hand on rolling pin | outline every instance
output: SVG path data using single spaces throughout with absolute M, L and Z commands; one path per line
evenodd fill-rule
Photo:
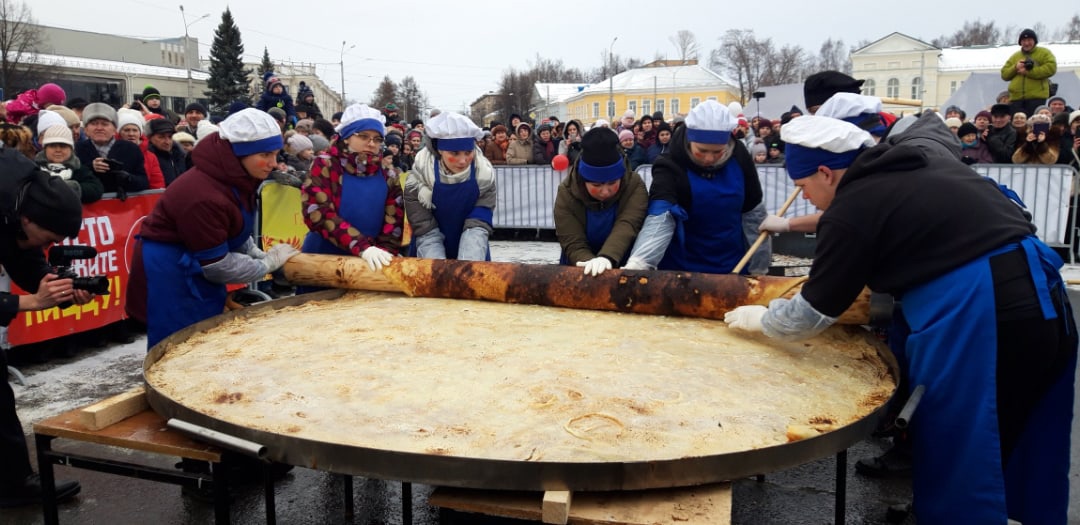
M 648 270 L 652 269 L 647 262 L 642 259 L 638 257 L 631 256 L 627 261 L 627 263 L 621 269 L 628 270 Z
M 372 271 L 376 271 L 380 270 L 391 262 L 392 254 L 380 248 L 374 246 L 370 246 L 361 253 L 362 259 L 367 262 Z
M 267 273 L 273 272 L 281 268 L 289 258 L 301 252 L 290 244 L 286 243 L 279 243 L 270 248 L 265 254 L 265 256 L 262 260 L 267 267 Z
M 596 276 L 612 268 L 612 263 L 610 259 L 602 256 L 599 256 L 587 261 L 582 261 L 575 264 L 579 267 L 584 267 L 584 273 L 587 275 Z
M 738 307 L 724 314 L 724 320 L 730 327 L 751 332 L 760 332 L 763 330 L 761 321 L 764 315 L 768 311 L 767 307 L 759 305 L 748 305 Z
M 790 220 L 776 215 L 768 215 L 759 226 L 758 231 L 763 232 L 784 233 L 790 231 Z

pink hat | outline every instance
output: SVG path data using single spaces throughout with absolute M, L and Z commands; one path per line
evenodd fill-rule
M 48 105 L 62 105 L 66 98 L 66 94 L 63 88 L 53 83 L 46 83 L 37 90 L 37 99 L 39 107 L 45 108 Z
M 629 130 L 625 129 L 618 133 L 620 134 L 618 136 L 620 142 L 624 140 L 629 139 L 633 140 L 635 138 L 633 132 Z

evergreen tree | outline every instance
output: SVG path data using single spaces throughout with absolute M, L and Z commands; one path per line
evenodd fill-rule
M 374 108 L 381 109 L 388 103 L 394 103 L 398 97 L 398 86 L 387 74 L 377 87 L 373 93 L 370 106 Z
M 210 76 L 207 82 L 208 91 L 203 93 L 210 99 L 210 111 L 223 115 L 234 101 L 241 101 L 250 104 L 251 100 L 249 76 L 252 70 L 245 69 L 242 57 L 244 50 L 239 29 L 236 25 L 229 9 L 227 8 L 223 13 L 221 22 L 216 30 L 210 54 Z
M 261 63 L 258 69 L 259 78 L 263 78 L 266 73 L 274 71 L 274 65 L 270 58 L 268 53 L 268 49 L 264 46 L 264 52 Z

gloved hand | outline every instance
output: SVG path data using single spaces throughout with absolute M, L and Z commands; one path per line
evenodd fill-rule
M 255 259 L 266 259 L 267 254 L 252 242 L 245 254 Z
M 752 332 L 762 332 L 762 325 L 761 320 L 769 308 L 759 305 L 748 305 L 738 307 L 730 311 L 725 314 L 724 320 L 730 327 Z
M 758 229 L 759 232 L 767 231 L 777 233 L 790 232 L 790 220 L 785 218 L 774 215 L 768 215 L 761 223 Z
M 587 261 L 582 261 L 575 264 L 579 267 L 584 267 L 584 273 L 587 275 L 596 276 L 612 268 L 611 260 L 603 256 L 599 256 Z
M 267 272 L 273 272 L 281 268 L 289 258 L 301 252 L 290 244 L 286 243 L 279 243 L 270 248 L 265 254 L 265 256 L 262 260 L 267 267 Z
M 631 256 L 628 260 L 626 264 L 621 269 L 628 270 L 651 270 L 650 266 L 642 259 L 638 257 Z
M 366 261 L 371 269 L 375 271 L 381 270 L 383 266 L 387 265 L 391 262 L 392 254 L 380 248 L 374 246 L 370 246 L 361 253 L 362 259 Z

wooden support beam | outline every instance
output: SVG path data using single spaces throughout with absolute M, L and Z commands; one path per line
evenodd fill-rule
M 569 518 L 572 495 L 571 491 L 545 491 L 542 503 L 542 522 L 546 524 L 561 525 L 567 525 Z
M 141 412 L 149 408 L 145 393 L 144 386 L 140 385 L 134 389 L 80 409 L 79 414 L 80 421 L 87 430 L 97 431 Z

